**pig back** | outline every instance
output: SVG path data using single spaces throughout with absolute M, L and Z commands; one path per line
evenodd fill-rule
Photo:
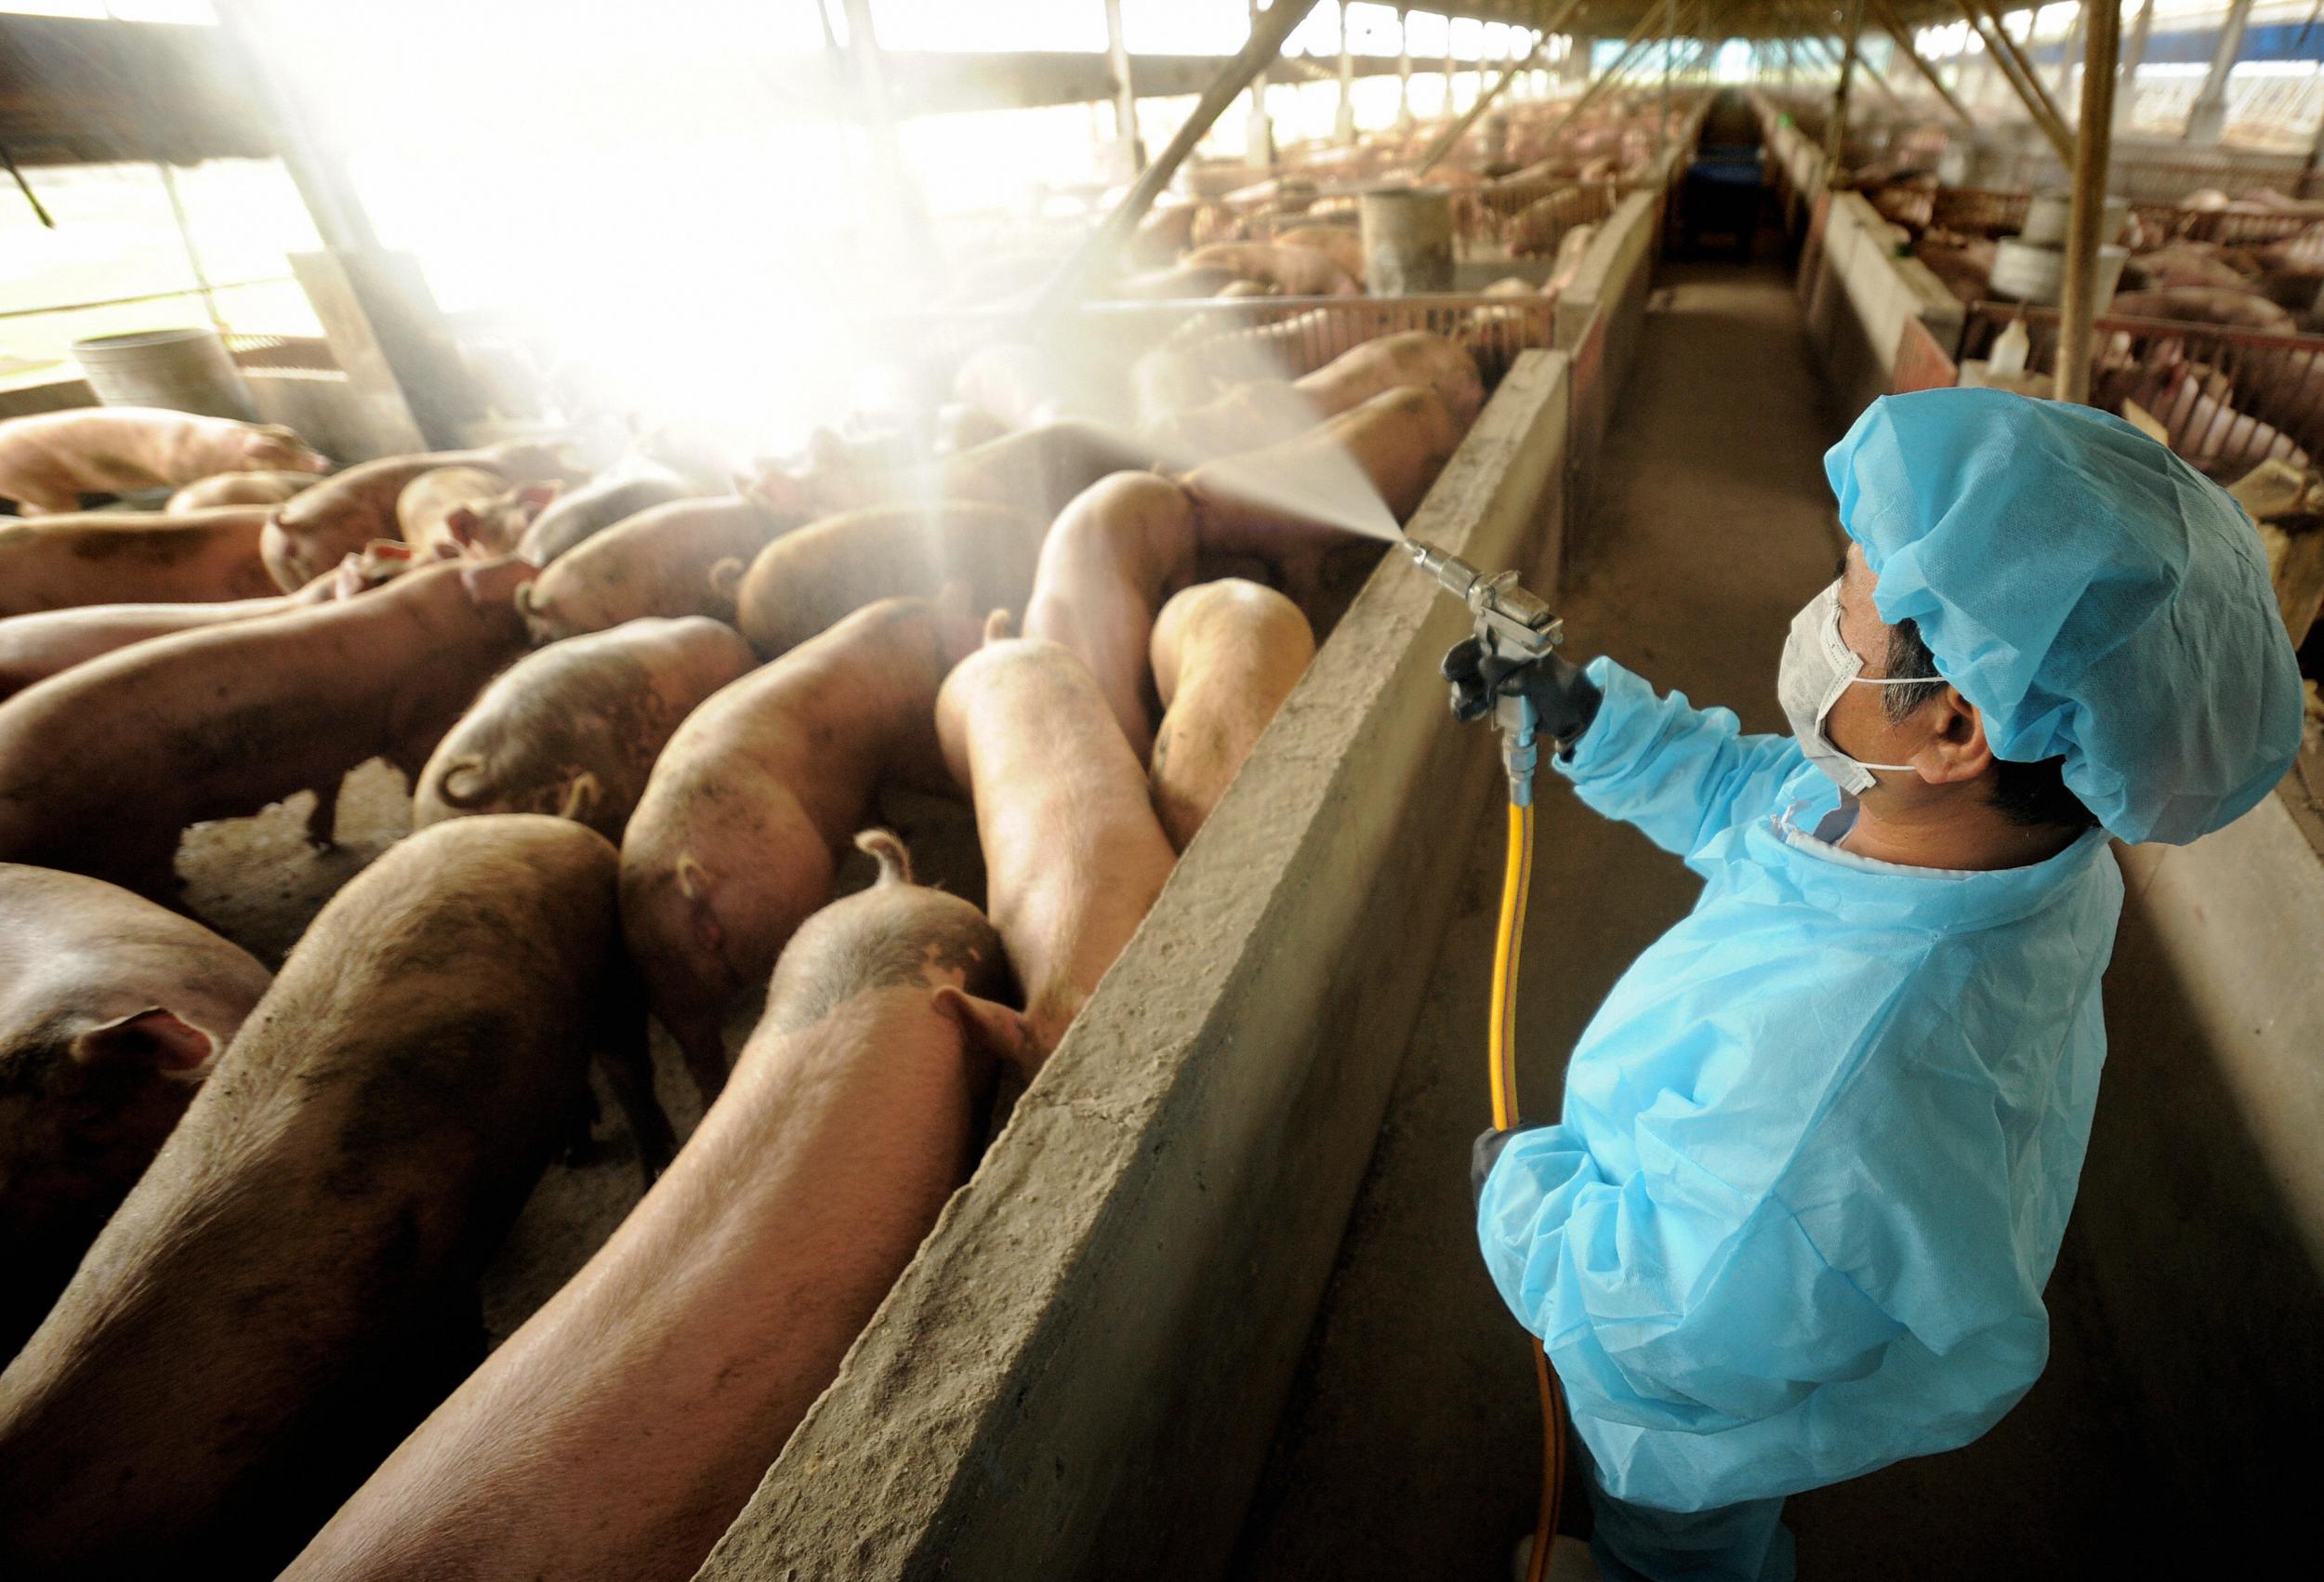
M 277 591 L 258 554 L 266 513 L 262 508 L 235 507 L 176 515 L 162 513 L 103 513 L 46 518 L 0 528 L 0 617 L 95 604 L 134 602 L 210 602 L 268 596 Z
M 953 583 L 966 587 L 970 609 L 1022 611 L 1029 596 L 1050 519 L 996 506 L 947 503 L 931 509 L 880 508 L 846 513 L 807 525 L 770 545 L 754 560 L 736 594 L 736 623 L 762 654 L 781 655 L 879 600 L 932 598 Z
M 452 1380 L 422 1377 L 413 1362 L 441 1317 L 472 1299 L 472 1283 L 577 1111 L 590 1047 L 637 1014 L 617 943 L 613 848 L 566 821 L 523 816 L 456 821 L 403 841 L 327 904 L 154 1162 L 94 1246 L 54 1312 L 0 1381 L 0 1567 L 24 1575 L 99 1576 L 188 1562 L 209 1574 L 271 1575 Z

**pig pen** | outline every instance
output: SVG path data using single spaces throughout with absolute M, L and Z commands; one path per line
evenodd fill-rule
M 1367 582 L 1088 1006 L 702 1571 L 703 1577 L 1214 1574 L 1229 1555 L 1380 1121 L 1458 878 L 1439 837 L 1488 816 L 1498 780 L 1490 741 L 1447 724 L 1435 665 L 1466 627 L 1461 613 L 1395 556 Z M 1519 567 L 1538 589 L 1551 586 L 1563 513 L 1569 365 L 1561 353 L 1522 352 L 1408 529 L 1482 565 Z

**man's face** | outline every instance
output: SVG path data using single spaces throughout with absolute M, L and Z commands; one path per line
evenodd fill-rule
M 1827 732 L 1835 745 L 1862 762 L 1904 763 L 1921 745 L 1926 733 L 1888 719 L 1883 688 L 1850 686 L 1844 689 L 1828 716 Z M 1839 596 L 1840 631 L 1843 642 L 1863 662 L 1862 678 L 1876 679 L 1886 677 L 1891 628 L 1879 615 L 1874 601 L 1876 578 L 1857 544 L 1851 542 L 1842 562 Z

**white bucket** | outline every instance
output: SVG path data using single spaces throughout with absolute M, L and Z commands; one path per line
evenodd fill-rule
M 2000 298 L 2050 306 L 2056 306 L 2062 297 L 2064 250 L 2030 245 L 2012 237 L 2000 240 L 1988 283 L 1991 294 Z M 2118 288 L 2130 252 L 2127 248 L 2109 244 L 2100 249 L 2094 311 L 2103 315 L 2108 309 Z
M 2033 195 L 2018 240 L 2030 245 L 2063 247 L 2067 240 L 2071 212 L 2071 193 L 2065 191 L 2050 190 Z M 2103 244 L 2119 242 L 2129 218 L 2130 204 L 2126 198 L 2108 197 L 2106 201 L 2099 239 Z

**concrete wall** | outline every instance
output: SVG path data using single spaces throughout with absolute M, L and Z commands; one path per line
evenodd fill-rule
M 1396 557 L 1369 581 L 1181 864 L 1135 938 L 700 1575 L 708 1578 L 1074 1577 L 1214 1574 L 1230 1551 L 1376 1136 L 1459 877 L 1432 835 L 1446 821 L 1465 831 L 1488 815 L 1499 781 L 1487 734 L 1449 726 L 1436 663 L 1466 629 L 1461 612 Z M 1560 536 L 1567 383 L 1563 354 L 1528 351 L 1510 373 L 1409 528 L 1484 565 L 1539 571 Z
M 1844 191 L 1828 194 L 1820 223 L 1802 261 L 1801 289 L 1807 338 L 1845 415 L 1851 417 L 1877 397 L 1897 389 L 1897 369 L 1908 321 L 1918 321 L 1940 349 L 1959 347 L 1965 309 L 1920 260 L 1894 256 L 1894 232 L 1861 194 Z
M 2324 865 L 2277 797 L 2234 824 L 2188 847 L 2118 848 L 2128 889 L 2121 934 L 2106 985 L 2110 1051 L 2074 1223 L 2120 1366 L 2131 1416 L 2161 1486 L 2138 1493 L 2143 1506 L 2173 1508 L 2231 1544 L 2291 1523 L 2312 1497 L 2316 1414 L 2324 1395 Z
M 1567 497 L 1583 509 L 1593 486 L 1605 428 L 1636 358 L 1665 194 L 1656 191 L 1633 193 L 1625 198 L 1593 240 L 1573 285 L 1561 295 L 1557 307 L 1556 345 L 1572 355 L 1572 426 L 1567 447 Z

